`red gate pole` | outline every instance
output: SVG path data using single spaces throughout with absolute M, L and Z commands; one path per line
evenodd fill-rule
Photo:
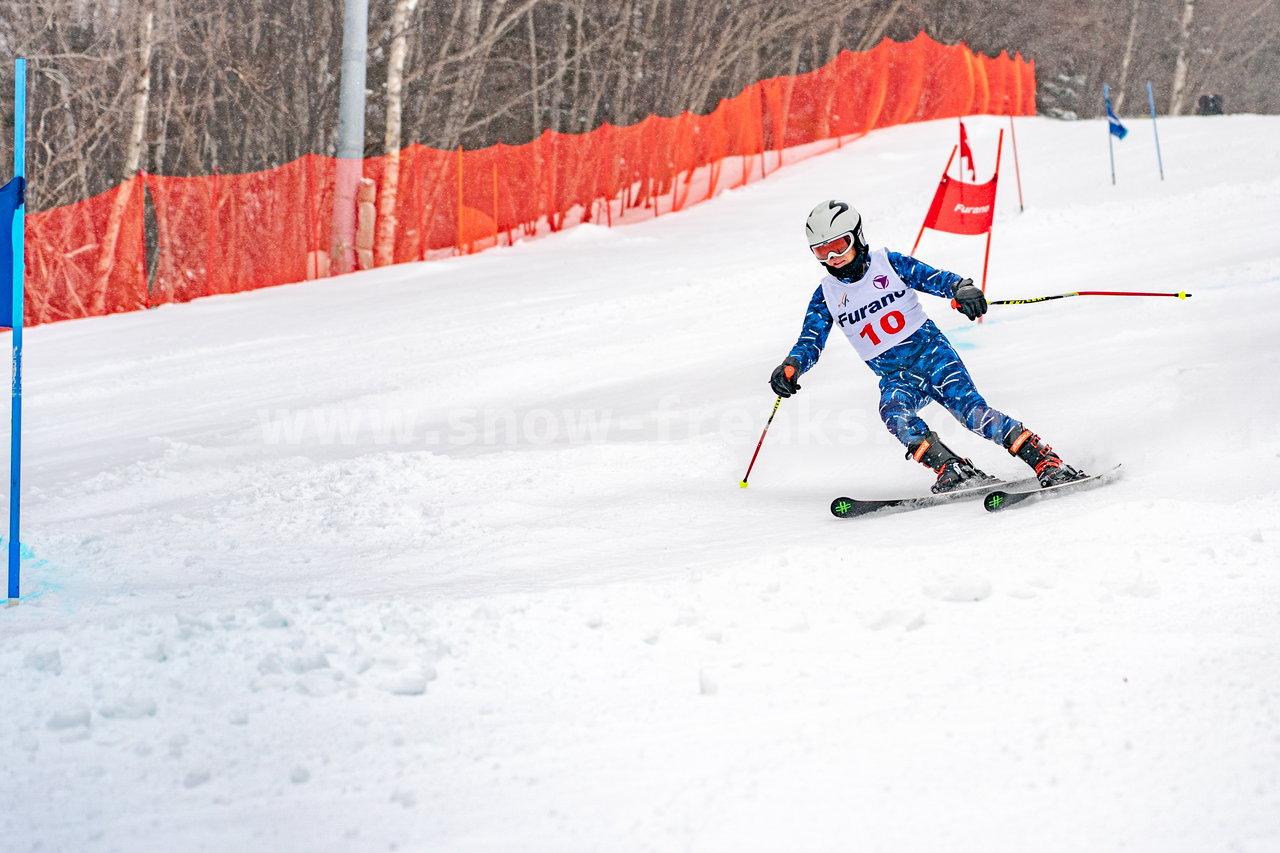
M 994 220 L 995 198 L 998 194 L 998 177 L 1001 160 L 1003 136 L 1003 129 L 1001 129 L 998 138 L 997 154 L 993 179 L 995 186 L 992 203 L 992 222 L 988 227 L 986 248 L 984 254 L 983 272 L 981 289 L 985 296 L 989 263 L 989 259 Z M 982 323 L 984 318 L 979 316 L 978 322 Z
M 914 255 L 927 224 L 929 220 L 929 212 L 927 212 L 910 254 Z M 942 179 L 945 180 L 951 164 L 958 149 L 958 144 L 953 149 L 945 167 L 944 167 Z M 932 211 L 932 203 L 930 208 Z

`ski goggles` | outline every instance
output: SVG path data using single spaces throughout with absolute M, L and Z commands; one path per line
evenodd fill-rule
M 836 256 L 844 255 L 854 245 L 854 233 L 850 231 L 818 244 L 811 246 L 811 250 L 818 260 L 825 262 Z

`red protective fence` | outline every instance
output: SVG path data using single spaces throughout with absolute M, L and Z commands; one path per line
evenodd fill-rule
M 413 144 L 399 153 L 395 196 L 390 193 L 389 157 L 364 159 L 357 242 L 361 267 L 472 252 L 587 221 L 611 225 L 619 218 L 672 212 L 763 176 L 783 164 L 842 145 L 847 137 L 902 123 L 973 114 L 1027 115 L 1035 112 L 1034 64 L 1019 57 L 974 55 L 965 45 L 945 46 L 922 34 L 908 43 L 885 41 L 869 52 L 843 52 L 829 64 L 806 74 L 760 80 L 706 115 L 652 116 L 627 127 L 606 124 L 582 135 L 547 132 L 528 144 L 448 151 Z M 330 270 L 335 159 L 308 155 L 277 168 L 248 174 L 173 178 L 142 173 L 98 198 L 27 216 L 28 325 L 121 311 L 321 277 Z M 153 269 L 147 267 L 146 198 L 154 215 Z
M 25 216 L 26 295 L 24 321 L 31 324 L 134 310 L 148 306 L 144 232 L 144 193 L 142 177 L 136 177 L 104 193 L 81 202 Z

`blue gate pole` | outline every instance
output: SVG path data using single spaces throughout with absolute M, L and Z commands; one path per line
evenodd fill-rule
M 1161 180 L 1164 180 L 1162 160 L 1158 135 L 1158 130 L 1156 122 L 1156 112 L 1155 108 L 1152 84 L 1148 80 L 1147 85 L 1150 109 L 1153 123 L 1153 129 L 1157 154 L 1159 171 Z
M 22 409 L 22 371 L 23 297 L 25 266 L 24 249 L 25 201 L 16 208 L 12 224 L 11 236 L 13 248 L 12 329 L 12 381 L 9 546 L 8 551 L 8 597 L 10 606 L 18 602 L 20 591 L 20 564 L 21 556 L 19 526 L 20 507 Z M 15 177 L 25 178 L 26 80 L 26 59 L 18 58 L 15 62 L 15 120 L 14 155 Z
M 1109 120 L 1108 122 L 1107 135 L 1112 182 L 1114 186 L 1116 182 L 1112 136 Z M 1104 83 L 1104 105 L 1109 109 L 1109 88 L 1108 84 Z

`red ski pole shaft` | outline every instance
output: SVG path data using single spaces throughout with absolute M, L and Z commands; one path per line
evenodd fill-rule
M 779 408 L 782 401 L 782 397 L 778 396 L 749 464 L 747 471 L 740 483 L 740 487 L 744 488 L 748 487 L 748 479 L 762 446 L 768 430 Z M 789 379 L 795 375 L 795 369 L 789 365 L 784 368 L 785 375 Z
M 1081 291 L 1074 295 L 1087 296 L 1105 296 L 1109 295 L 1116 296 L 1169 297 L 1175 297 L 1181 299 L 1189 298 L 1193 294 L 1183 291 L 1175 293 L 1167 292 L 1134 292 L 1112 291 Z

